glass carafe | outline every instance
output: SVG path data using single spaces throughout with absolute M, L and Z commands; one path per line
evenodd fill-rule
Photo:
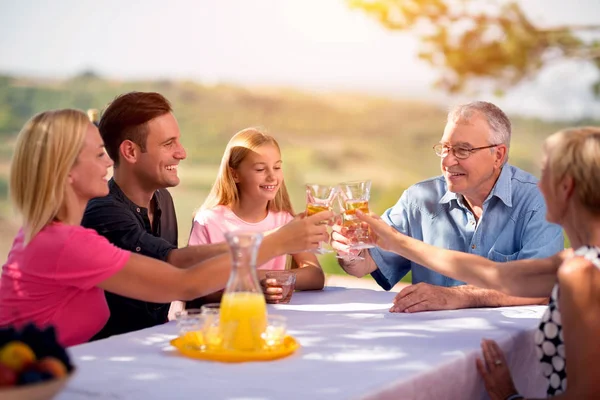
M 261 233 L 242 231 L 225 232 L 225 237 L 230 249 L 232 260 L 232 271 L 221 301 L 219 325 L 223 341 L 223 347 L 228 350 L 245 351 L 254 351 L 259 350 L 264 346 L 262 336 L 266 329 L 267 319 L 266 303 L 256 274 L 256 260 L 259 247 L 263 237 Z

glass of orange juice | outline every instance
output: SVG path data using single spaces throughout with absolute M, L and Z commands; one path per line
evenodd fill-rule
M 335 186 L 316 184 L 306 184 L 306 216 L 310 216 L 323 211 L 328 211 L 332 210 L 334 199 L 336 195 L 337 189 Z M 311 251 L 319 254 L 330 253 L 332 250 L 325 248 L 321 242 L 319 247 Z M 326 220 L 321 223 L 326 224 Z
M 339 193 L 341 197 L 343 209 L 342 213 L 343 219 L 343 225 L 347 230 L 347 234 L 352 243 L 349 247 L 355 250 L 360 250 L 374 247 L 374 238 L 370 228 L 356 217 L 356 211 L 359 210 L 364 213 L 369 213 L 369 203 L 371 184 L 370 180 L 347 182 L 339 184 Z

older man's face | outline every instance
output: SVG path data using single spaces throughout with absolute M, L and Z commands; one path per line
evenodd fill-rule
M 483 149 L 472 152 L 467 159 L 457 159 L 451 150 L 441 161 L 441 169 L 450 191 L 464 196 L 469 200 L 483 201 L 491 191 L 501 171 L 503 157 L 506 151 L 506 146 L 501 145 L 490 149 Z M 446 125 L 441 143 L 451 147 L 477 148 L 497 144 L 489 142 L 490 129 L 485 118 L 480 115 L 473 115 L 468 122 L 464 121 L 450 122 Z

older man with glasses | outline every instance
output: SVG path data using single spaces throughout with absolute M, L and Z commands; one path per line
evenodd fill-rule
M 435 154 L 441 158 L 442 175 L 413 185 L 403 193 L 397 204 L 383 214 L 382 219 L 402 233 L 436 246 L 480 255 L 495 261 L 510 261 L 520 259 L 548 257 L 562 250 L 564 241 L 561 228 L 545 220 L 545 204 L 534 176 L 507 163 L 511 132 L 511 123 L 503 111 L 491 103 L 478 101 L 456 107 L 449 112 L 447 124 L 440 142 L 433 147 Z M 339 261 L 342 268 L 349 274 L 360 277 L 370 273 L 382 288 L 389 290 L 411 270 L 413 285 L 403 289 L 397 296 L 391 312 L 413 312 L 474 307 L 491 307 L 545 303 L 547 299 L 516 298 L 492 290 L 477 288 L 439 274 L 398 255 L 378 249 L 363 250 L 358 258 L 352 259 L 353 252 L 347 248 L 351 241 L 343 226 L 335 225 L 331 243 L 342 257 Z

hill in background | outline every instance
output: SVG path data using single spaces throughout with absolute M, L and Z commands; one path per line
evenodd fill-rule
M 201 205 L 214 180 L 226 143 L 233 134 L 246 127 L 255 126 L 263 127 L 278 140 L 282 149 L 285 178 L 296 212 L 304 208 L 304 184 L 310 182 L 328 183 L 369 178 L 373 180 L 371 209 L 379 214 L 395 203 L 406 187 L 420 180 L 439 174 L 439 160 L 432 151 L 432 146 L 439 141 L 445 124 L 446 110 L 435 105 L 407 100 L 396 100 L 351 93 L 316 94 L 283 88 L 248 88 L 230 85 L 205 86 L 194 82 L 154 81 L 123 82 L 102 79 L 92 74 L 85 74 L 72 79 L 58 81 L 6 76 L 0 76 L 0 206 L 0 253 L 4 260 L 18 225 L 8 201 L 7 179 L 15 136 L 26 121 L 37 112 L 58 108 L 101 109 L 117 95 L 133 90 L 160 92 L 171 101 L 181 129 L 182 138 L 188 157 L 180 166 L 181 185 L 172 189 L 179 219 L 180 245 L 186 245 L 194 210 Z M 542 141 L 550 134 L 573 123 L 555 123 L 512 116 L 513 136 L 510 153 L 510 162 L 538 176 Z M 593 124 L 593 121 L 580 121 L 576 124 Z

